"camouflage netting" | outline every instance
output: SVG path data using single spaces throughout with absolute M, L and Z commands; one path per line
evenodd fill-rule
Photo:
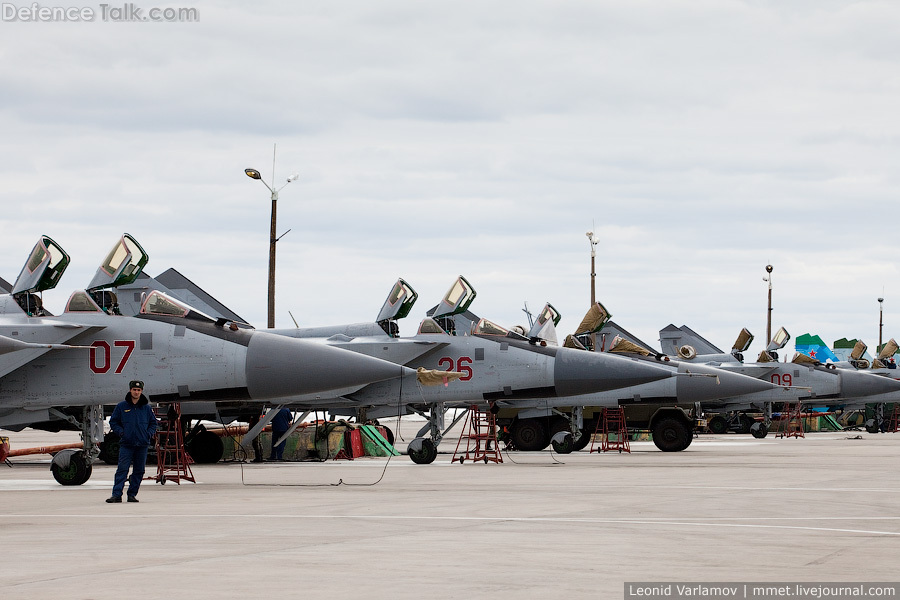
M 465 374 L 460 372 L 433 370 L 429 370 L 422 367 L 417 368 L 417 379 L 420 384 L 427 386 L 435 386 L 444 384 L 461 378 Z
M 652 354 L 651 351 L 639 345 L 629 341 L 623 338 L 617 337 L 610 348 L 609 353 L 621 353 L 638 354 L 642 356 L 648 356 Z
M 609 319 L 610 315 L 606 309 L 599 302 L 595 302 L 588 311 L 576 330 L 574 334 L 590 333 L 599 331 L 602 327 Z

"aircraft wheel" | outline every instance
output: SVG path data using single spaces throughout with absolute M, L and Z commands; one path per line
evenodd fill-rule
M 90 477 L 92 473 L 92 465 L 87 463 L 84 457 L 81 453 L 76 453 L 71 456 L 68 468 L 62 468 L 55 463 L 51 465 L 51 471 L 56 481 L 60 484 L 66 486 L 74 486 L 84 484 Z
M 100 450 L 99 458 L 106 464 L 111 465 L 118 465 L 119 442 L 120 444 L 119 436 L 115 433 L 111 431 L 104 436 L 104 441 L 99 444 Z
M 756 422 L 751 427 L 751 433 L 753 437 L 758 439 L 762 439 L 766 437 L 768 432 L 768 428 L 766 424 L 762 422 Z
M 417 450 L 408 449 L 408 455 L 413 462 L 417 464 L 430 464 L 436 459 L 437 453 L 437 449 L 432 440 L 427 438 L 422 439 L 420 448 Z
M 224 454 L 224 444 L 221 438 L 216 434 L 206 430 L 196 432 L 186 444 L 186 449 L 195 463 L 202 464 L 213 464 L 221 460 Z
M 692 433 L 688 424 L 678 418 L 672 417 L 663 417 L 654 426 L 652 432 L 653 440 L 656 446 L 663 452 L 675 452 L 684 450 L 690 445 L 692 438 Z
M 551 445 L 554 451 L 559 454 L 568 454 L 574 451 L 575 442 L 572 434 L 567 432 L 563 435 L 561 440 L 557 441 L 556 435 L 551 442 Z
M 727 433 L 728 428 L 728 424 L 726 419 L 720 415 L 716 415 L 709 420 L 708 424 L 708 428 L 711 433 L 719 435 Z
M 516 448 L 521 451 L 538 451 L 542 450 L 548 446 L 550 442 L 548 433 L 541 419 L 537 418 L 530 418 L 526 419 L 517 419 L 514 424 L 511 434 L 513 443 Z
M 594 420 L 593 422 L 585 422 L 584 428 L 580 430 L 581 435 L 574 444 L 574 451 L 581 451 L 589 445 L 597 424 Z
M 755 422 L 753 419 L 742 413 L 737 416 L 739 426 L 738 427 L 738 433 L 744 434 L 751 433 L 751 428 Z
M 880 430 L 875 420 L 873 419 L 868 419 L 865 424 L 866 431 L 869 433 L 879 433 Z

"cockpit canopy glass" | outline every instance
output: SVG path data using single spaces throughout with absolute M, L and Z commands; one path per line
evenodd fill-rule
M 132 283 L 138 276 L 150 258 L 133 237 L 126 233 L 120 239 L 102 262 L 95 275 L 88 287 L 88 291 L 108 287 L 115 287 Z
M 208 321 L 215 322 L 213 318 L 166 294 L 158 290 L 154 290 L 148 294 L 141 307 L 140 311 L 140 315 L 172 317 L 189 318 Z
M 70 261 L 69 257 L 56 242 L 47 236 L 42 236 L 33 249 L 27 261 L 13 286 L 12 294 L 18 294 L 22 292 L 38 292 L 55 288 Z
M 79 290 L 74 292 L 70 297 L 66 307 L 65 312 L 101 312 L 100 308 L 88 294 L 84 291 Z
M 507 336 L 510 332 L 506 329 L 486 319 L 483 318 L 475 324 L 473 328 L 473 335 Z
M 476 293 L 474 289 L 464 277 L 459 276 L 439 304 L 432 316 L 435 318 L 460 314 L 466 311 L 471 304 L 475 300 Z
M 433 318 L 427 317 L 420 323 L 417 334 L 441 334 L 448 335 Z
M 768 351 L 777 350 L 783 348 L 790 339 L 790 334 L 786 331 L 784 327 L 781 327 L 776 333 L 773 337 L 771 342 L 768 345 L 766 349 Z

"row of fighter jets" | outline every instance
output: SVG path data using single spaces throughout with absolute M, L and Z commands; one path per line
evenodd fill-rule
M 256 330 L 198 289 L 175 289 L 141 273 L 149 258 L 134 237 L 123 234 L 86 288 L 72 293 L 61 315 L 52 315 L 42 306 L 39 294 L 58 285 L 70 258 L 52 238 L 41 236 L 8 294 L 0 295 L 0 429 L 77 427 L 83 434 L 83 449 L 57 453 L 50 468 L 59 483 L 75 486 L 86 481 L 98 456 L 106 410 L 120 400 L 130 379 L 142 379 L 153 402 L 181 402 L 183 413 L 225 420 L 258 414 L 263 405 L 271 408 L 246 439 L 254 437 L 281 407 L 368 416 L 418 414 L 429 419 L 407 452 L 416 463 L 431 463 L 448 428 L 444 418 L 449 410 L 474 404 L 490 405 L 520 450 L 537 450 L 551 444 L 562 453 L 585 447 L 603 407 L 624 405 L 644 409 L 642 425 L 652 430 L 655 444 L 664 451 L 679 451 L 689 446 L 699 405 L 752 406 L 826 394 L 837 399 L 900 393 L 900 382 L 872 373 L 802 365 L 810 373 L 824 373 L 832 387 L 813 390 L 805 375 L 793 374 L 794 383 L 772 382 L 770 375 L 781 363 L 760 367 L 718 357 L 695 356 L 683 361 L 649 351 L 618 336 L 607 352 L 587 352 L 580 341 L 610 325 L 608 312 L 597 303 L 564 345 L 557 345 L 558 313 L 548 303 L 530 330 L 508 330 L 468 311 L 476 292 L 462 276 L 421 323 L 415 336 L 399 337 L 397 320 L 407 316 L 418 295 L 404 280 L 398 280 L 374 322 L 285 330 Z M 213 434 L 197 437 L 212 446 L 218 439 Z

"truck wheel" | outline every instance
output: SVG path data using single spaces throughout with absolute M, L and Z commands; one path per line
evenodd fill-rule
M 514 424 L 511 435 L 514 446 L 521 451 L 538 451 L 542 450 L 548 446 L 550 442 L 549 436 L 545 427 L 541 419 L 537 418 L 530 418 L 526 419 L 517 419 Z
M 737 416 L 739 426 L 738 427 L 738 433 L 744 434 L 751 433 L 752 426 L 756 421 L 743 413 L 742 413 Z
M 119 443 L 120 443 L 119 436 L 115 433 L 111 431 L 105 434 L 103 442 L 99 444 L 100 448 L 100 453 L 99 457 L 105 464 L 112 465 L 117 465 L 118 461 Z
M 653 427 L 652 434 L 655 445 L 663 452 L 676 452 L 684 450 L 690 445 L 692 438 L 692 434 L 689 425 L 681 420 L 673 417 L 662 417 Z
M 727 433 L 728 428 L 728 424 L 726 419 L 720 415 L 716 415 L 709 420 L 708 424 L 708 428 L 711 433 L 719 435 Z

